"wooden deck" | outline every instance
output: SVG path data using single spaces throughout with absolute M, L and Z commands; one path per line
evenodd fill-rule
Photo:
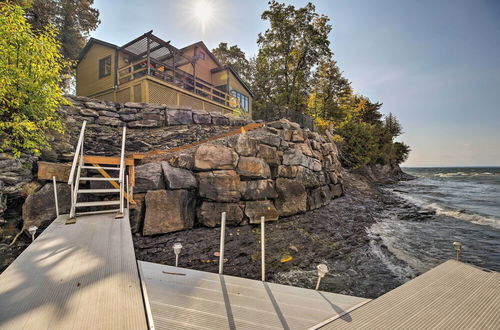
M 299 329 L 306 329 L 330 318 L 341 315 L 369 301 L 368 299 L 342 295 L 258 281 L 236 277 L 216 274 L 138 261 L 146 287 L 155 329 Z
M 128 218 L 114 219 L 114 214 L 79 217 L 75 225 L 64 225 L 66 216 L 59 216 L 0 276 L 0 329 L 147 329 L 146 316 Z
M 450 260 L 397 288 L 374 300 L 354 311 L 326 325 L 320 329 L 467 329 L 500 329 L 500 273 L 484 270 L 470 265 Z

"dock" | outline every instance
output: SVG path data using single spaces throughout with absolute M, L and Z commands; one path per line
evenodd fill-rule
M 118 329 L 147 329 L 147 321 L 128 217 L 120 220 L 115 219 L 114 214 L 80 216 L 75 224 L 65 225 L 68 215 L 62 215 L 52 222 L 46 229 L 0 276 L 0 329 Z
M 136 261 L 127 210 L 122 218 L 117 220 L 113 214 L 88 215 L 79 217 L 75 224 L 66 225 L 67 215 L 59 216 L 0 276 L 0 329 L 222 329 L 500 329 L 500 274 L 456 261 L 448 261 L 374 300 L 241 278 L 146 262 Z

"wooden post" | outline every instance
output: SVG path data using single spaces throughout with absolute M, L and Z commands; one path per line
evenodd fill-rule
M 265 281 L 265 217 L 263 216 L 261 216 L 261 275 L 262 281 Z
M 60 214 L 59 213 L 58 201 L 57 190 L 56 178 L 57 177 L 53 176 L 54 195 L 55 203 L 56 212 L 56 216 L 59 217 Z
M 221 233 L 220 242 L 219 261 L 219 274 L 223 274 L 224 253 L 225 237 L 226 214 L 226 213 L 227 212 L 222 212 L 221 217 Z
M 149 77 L 150 73 L 150 43 L 149 34 L 147 37 L 147 74 Z

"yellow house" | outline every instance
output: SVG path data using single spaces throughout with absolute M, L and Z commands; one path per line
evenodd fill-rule
M 253 93 L 231 66 L 223 66 L 201 41 L 180 49 L 157 37 L 150 31 L 120 47 L 98 39 L 91 38 L 79 56 L 76 69 L 76 91 L 77 95 L 124 103 L 129 101 L 172 105 L 189 106 L 195 109 L 204 109 L 209 111 L 230 112 L 236 111 L 251 118 Z

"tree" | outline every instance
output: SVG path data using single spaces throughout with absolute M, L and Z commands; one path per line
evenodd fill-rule
M 403 133 L 401 124 L 399 122 L 395 116 L 391 113 L 390 113 L 385 117 L 384 122 L 384 127 L 385 129 L 392 138 L 394 138 L 402 134 Z
M 231 66 L 240 76 L 247 84 L 251 84 L 252 79 L 251 66 L 250 61 L 246 57 L 245 53 L 236 45 L 233 45 L 229 47 L 227 43 L 221 42 L 218 47 L 213 49 L 212 52 L 221 63 L 222 64 Z
M 88 40 L 90 31 L 95 30 L 100 23 L 99 16 L 99 10 L 92 7 L 94 0 L 15 0 L 14 2 L 25 8 L 25 16 L 29 24 L 31 24 L 33 31 L 37 33 L 44 33 L 46 27 L 53 26 L 57 32 L 56 38 L 60 41 L 60 51 L 66 60 L 76 60 L 81 50 Z M 72 77 L 75 72 L 68 65 L 63 72 L 63 78 L 60 83 L 63 88 L 68 89 L 70 86 Z
M 18 6 L 3 3 L 0 7 L 0 151 L 10 151 L 16 156 L 25 151 L 37 154 L 42 148 L 49 147 L 46 134 L 52 130 L 62 132 L 63 127 L 55 112 L 58 106 L 67 102 L 61 95 L 59 84 L 61 79 L 61 72 L 66 68 L 67 63 L 59 52 L 60 43 L 56 39 L 56 30 L 48 27 L 36 34 L 31 30 L 31 26 L 24 17 L 24 10 Z
M 329 46 L 328 35 L 331 30 L 328 17 L 316 13 L 314 4 L 308 3 L 305 7 L 297 9 L 293 6 L 279 3 L 273 0 L 269 4 L 269 9 L 263 12 L 261 18 L 270 22 L 270 28 L 263 33 L 259 33 L 257 41 L 259 49 L 256 61 L 256 73 L 255 90 L 264 92 L 257 95 L 256 106 L 271 103 L 276 106 L 285 106 L 293 110 L 304 111 L 306 107 L 310 88 L 308 84 L 311 78 L 312 68 L 318 64 L 320 59 L 332 55 Z

